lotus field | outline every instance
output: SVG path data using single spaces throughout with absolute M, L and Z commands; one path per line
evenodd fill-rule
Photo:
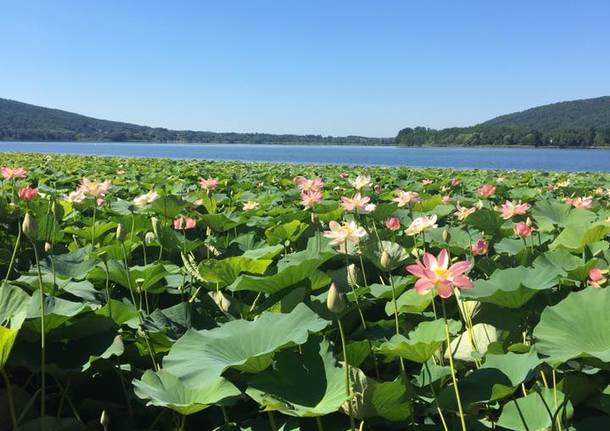
M 608 286 L 610 215 L 610 175 L 299 165 L 3 154 L 0 164 L 0 430 L 249 430 L 253 431 L 438 430 L 610 430 L 610 290 Z

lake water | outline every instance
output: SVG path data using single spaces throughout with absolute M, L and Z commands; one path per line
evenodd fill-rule
M 74 154 L 185 159 L 229 160 L 364 165 L 464 168 L 575 171 L 597 171 L 610 172 L 610 150 L 589 149 L 585 150 L 569 149 L 486 148 L 415 148 L 311 145 L 307 146 L 295 145 L 208 144 L 111 143 L 0 142 L 0 151 Z

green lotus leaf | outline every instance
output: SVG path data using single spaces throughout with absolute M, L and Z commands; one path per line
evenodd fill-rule
M 236 227 L 245 222 L 242 218 L 236 216 L 232 216 L 223 214 L 205 214 L 201 216 L 204 223 L 211 228 L 214 232 L 225 232 Z
M 166 196 L 161 196 L 150 205 L 147 210 L 171 219 L 175 218 L 181 214 L 181 212 L 190 204 L 177 196 L 173 195 L 168 195 Z
M 595 218 L 595 214 L 589 211 L 582 209 L 576 209 L 562 202 L 555 200 L 544 200 L 536 203 L 532 209 L 532 216 L 540 231 L 552 231 L 556 225 L 563 227 L 569 224 L 576 224 L 589 225 Z
M 370 242 L 360 248 L 363 255 L 381 271 L 391 271 L 401 266 L 410 256 L 406 249 L 396 242 L 388 241 L 383 241 L 379 242 Z M 386 253 L 389 258 L 385 266 L 381 263 L 381 259 L 384 252 Z
M 514 389 L 527 379 L 535 368 L 542 363 L 533 349 L 527 353 L 523 354 L 518 354 L 511 352 L 504 354 L 487 354 L 485 358 L 485 362 L 480 369 L 489 369 L 499 371 L 508 378 L 510 384 L 506 385 L 502 383 L 494 383 L 492 390 L 492 400 L 500 399 L 502 394 L 512 393 Z
M 542 266 L 527 268 L 519 266 L 514 268 L 500 269 L 495 271 L 488 280 L 475 280 L 475 289 L 463 289 L 460 294 L 465 298 L 470 298 L 508 308 L 519 308 L 529 301 L 536 293 L 539 290 L 548 289 L 558 284 L 560 276 L 564 271 L 555 267 L 550 268 L 546 266 Z
M 269 228 L 265 231 L 265 235 L 269 244 L 274 245 L 282 243 L 286 241 L 293 242 L 297 240 L 304 232 L 308 227 L 308 225 L 297 220 L 293 220 L 293 221 Z
M 319 237 L 314 237 L 309 240 L 306 250 L 295 253 L 289 254 L 278 262 L 277 267 L 277 273 L 269 276 L 262 277 L 242 275 L 228 288 L 234 291 L 247 290 L 272 294 L 308 278 L 318 267 L 331 258 L 336 255 L 336 252 L 328 246 L 328 241 L 320 239 Z
M 31 298 L 26 292 L 19 288 L 6 283 L 3 283 L 0 287 L 0 325 L 13 329 L 19 329 L 27 316 L 27 312 Z
M 497 425 L 510 430 L 519 431 L 545 431 L 552 428 L 555 418 L 571 418 L 573 414 L 573 408 L 570 401 L 565 402 L 565 396 L 562 392 L 544 388 L 533 391 L 526 396 L 509 402 L 505 405 L 497 422 Z
M 124 352 L 124 345 L 122 337 L 118 334 L 113 340 L 109 347 L 99 355 L 95 355 L 89 356 L 89 360 L 82 366 L 82 371 L 86 371 L 91 367 L 92 363 L 102 359 L 108 359 L 114 356 L 121 356 Z
M 8 360 L 9 355 L 11 351 L 15 340 L 17 336 L 19 331 L 15 329 L 7 328 L 3 326 L 0 326 L 0 369 L 4 368 L 4 367 Z
M 445 332 L 445 323 L 443 319 L 436 319 L 438 320 L 421 322 L 415 329 L 408 334 L 408 338 L 402 335 L 395 335 L 389 340 L 380 345 L 378 349 L 382 354 L 392 357 L 401 357 L 416 362 L 423 363 L 432 357 L 446 339 Z M 449 324 L 449 330 L 450 334 L 455 335 L 461 328 L 461 323 L 450 319 Z
M 550 245 L 550 249 L 562 248 L 576 252 L 582 252 L 583 248 L 604 238 L 610 231 L 610 223 L 606 222 L 590 224 L 571 224 L 566 226 Z
M 322 319 L 304 304 L 299 304 L 289 314 L 276 314 L 264 311 L 256 321 L 237 320 L 226 323 L 219 327 L 211 330 L 190 330 L 176 342 L 164 360 L 164 369 L 182 379 L 184 384 L 190 387 L 204 386 L 209 381 L 218 377 L 228 368 L 235 367 L 248 372 L 260 372 L 270 365 L 273 353 L 289 345 L 305 343 L 310 332 L 319 332 L 331 323 Z
M 472 326 L 472 332 L 468 328 L 451 341 L 451 351 L 454 358 L 464 361 L 474 361 L 478 357 L 486 353 L 489 345 L 497 340 L 497 329 L 491 325 L 483 323 L 478 323 Z M 449 358 L 449 351 L 447 348 L 445 352 L 445 357 Z
M 473 226 L 487 234 L 492 236 L 497 234 L 504 223 L 504 221 L 497 212 L 483 207 L 467 217 L 464 221 L 467 225 Z
M 149 370 L 142 375 L 140 380 L 133 380 L 135 394 L 140 398 L 147 401 L 147 405 L 151 405 L 168 408 L 184 415 L 191 415 L 231 397 L 237 396 L 241 393 L 233 384 L 221 377 L 217 377 L 194 389 L 186 387 L 179 379 L 163 369 L 156 372 Z
M 429 307 L 436 293 L 435 291 L 429 294 L 423 295 L 417 293 L 415 289 L 409 289 L 397 298 L 396 303 L 399 313 L 421 313 Z M 393 301 L 388 301 L 385 306 L 385 311 L 388 316 L 394 315 L 395 310 Z
M 411 394 L 407 390 L 406 384 L 398 379 L 390 382 L 380 382 L 367 376 L 360 369 L 352 369 L 352 389 L 354 396 L 351 401 L 352 412 L 355 417 L 361 420 L 372 418 L 383 418 L 394 422 L 403 421 L 409 418 L 412 414 L 412 406 L 409 399 Z M 343 412 L 348 414 L 347 401 L 343 407 Z
M 91 253 L 91 246 L 86 246 L 65 254 L 59 255 L 51 255 L 44 261 L 46 268 L 50 271 L 54 271 L 58 276 L 67 278 L 80 279 L 84 278 L 91 269 L 95 267 L 97 263 L 96 259 L 90 257 Z
M 347 399 L 344 369 L 337 362 L 329 348 L 328 342 L 318 337 L 313 337 L 302 346 L 299 352 L 290 350 L 281 352 L 276 355 L 273 368 L 252 376 L 248 381 L 248 388 L 245 392 L 262 406 L 264 410 L 271 411 L 275 410 L 291 416 L 304 417 L 322 416 L 338 411 L 341 406 Z
M 202 261 L 198 266 L 199 273 L 207 282 L 212 284 L 216 287 L 222 288 L 234 282 L 241 273 L 262 274 L 266 271 L 268 267 L 273 261 L 268 259 L 261 259 L 255 260 L 247 257 L 239 256 L 233 256 L 221 260 L 209 259 Z
M 242 257 L 251 259 L 256 260 L 268 260 L 272 259 L 281 253 L 284 249 L 283 245 L 278 244 L 278 245 L 260 247 L 247 250 L 242 254 Z
M 606 362 L 610 361 L 610 312 L 610 289 L 603 289 L 587 288 L 579 292 L 570 293 L 566 298 L 554 306 L 546 307 L 542 312 L 538 325 L 534 328 L 535 348 L 539 353 L 548 357 L 548 361 L 564 362 L 572 358 L 585 357 L 594 357 Z
M 108 267 L 108 274 L 106 274 L 106 267 L 98 267 L 90 272 L 88 278 L 94 280 L 105 280 L 107 276 L 112 281 L 126 288 L 136 289 L 137 286 L 144 290 L 151 290 L 158 286 L 169 273 L 166 269 L 164 265 L 158 262 L 152 263 L 145 266 L 130 266 L 127 273 L 125 269 L 124 263 L 119 261 L 109 261 L 107 265 Z

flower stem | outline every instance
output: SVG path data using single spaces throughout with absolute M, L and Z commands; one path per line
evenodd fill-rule
M 451 349 L 451 341 L 449 333 L 449 329 L 444 301 L 441 301 L 443 314 L 445 325 L 445 335 L 448 348 L 450 365 L 452 380 L 456 397 L 460 419 L 462 431 L 467 431 L 464 416 L 457 380 L 455 373 L 455 369 L 453 359 L 453 353 Z
M 46 332 L 45 323 L 45 299 L 43 281 L 40 266 L 39 256 L 35 241 L 31 240 L 32 245 L 34 252 L 37 270 L 39 284 L 40 298 L 40 315 L 41 323 L 40 321 L 41 339 L 41 357 L 40 361 L 41 373 L 41 401 L 40 406 L 41 418 L 45 417 L 46 403 L 46 338 L 45 330 Z M 46 429 L 43 419 L 42 430 Z
M 14 403 L 12 390 L 9 378 L 4 369 L 5 368 L 0 368 L 0 373 L 4 380 L 6 388 L 7 395 L 7 399 L 8 403 L 12 426 L 12 430 L 17 430 L 17 420 Z
M 344 331 L 342 323 L 340 318 L 337 318 L 337 322 L 339 329 L 341 339 L 344 361 L 345 369 L 346 392 L 348 400 L 348 413 L 350 420 L 351 431 L 355 431 L 355 423 L 352 410 L 351 397 L 352 396 L 351 389 L 351 383 L 349 365 L 347 355 L 346 344 L 346 340 Z
M 18 219 L 18 232 L 17 237 L 14 248 L 12 253 L 11 258 L 4 281 L 5 284 L 8 280 L 13 267 L 17 252 L 20 244 L 22 232 L 21 225 L 21 223 Z
M 430 388 L 434 398 L 436 406 L 437 411 L 440 417 L 444 430 L 444 431 L 448 431 L 448 427 L 447 426 L 446 421 L 438 403 L 436 392 L 433 385 L 431 372 L 430 371 L 429 366 L 427 362 L 423 363 L 428 374 L 430 382 Z

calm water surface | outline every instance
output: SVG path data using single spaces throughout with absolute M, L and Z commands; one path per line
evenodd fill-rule
M 610 150 L 584 150 L 501 148 L 412 148 L 314 145 L 305 146 L 287 145 L 221 144 L 168 144 L 146 143 L 114 143 L 0 142 L 0 151 L 73 154 L 187 159 L 230 160 L 363 165 L 461 168 L 578 171 L 599 171 L 610 172 Z

